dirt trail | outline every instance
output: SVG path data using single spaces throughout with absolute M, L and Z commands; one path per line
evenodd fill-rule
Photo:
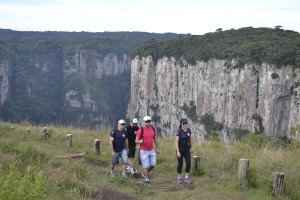
M 214 191 L 204 187 L 197 183 L 196 179 L 193 184 L 182 184 L 180 185 L 176 184 L 176 179 L 173 177 L 167 176 L 163 174 L 160 174 L 157 170 L 153 170 L 151 173 L 153 179 L 153 186 L 152 184 L 153 189 L 159 191 L 163 193 L 167 193 L 170 199 L 197 199 L 214 200 L 218 199 L 227 200 L 247 200 L 241 197 L 231 196 Z M 131 196 L 103 186 L 95 186 L 99 190 L 98 195 L 94 195 L 94 199 L 109 200 L 134 200 L 143 199 L 137 197 Z M 110 169 L 108 165 L 97 161 L 89 160 L 83 160 L 88 166 L 96 168 L 101 168 L 101 171 L 108 173 Z M 129 174 L 129 178 L 134 179 L 142 183 L 144 180 L 140 173 L 137 173 L 134 177 Z M 180 192 L 185 190 L 189 190 L 192 196 L 184 196 L 187 198 L 180 196 Z M 193 193 L 201 194 L 201 198 L 193 196 Z

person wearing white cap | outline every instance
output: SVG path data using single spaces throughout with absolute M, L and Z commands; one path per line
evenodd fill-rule
M 145 184 L 150 186 L 151 182 L 149 178 L 149 174 L 153 169 L 156 165 L 156 154 L 154 148 L 154 144 L 152 143 L 155 143 L 157 151 L 157 155 L 158 153 L 159 155 L 160 149 L 158 141 L 155 130 L 151 125 L 151 117 L 146 115 L 143 119 L 144 123 L 144 126 L 143 126 L 138 130 L 136 138 L 136 143 L 141 145 L 140 146 L 140 156 L 142 164 L 143 170 L 142 176 L 145 178 Z
M 137 132 L 139 129 L 138 123 L 138 119 L 137 118 L 133 118 L 132 123 L 126 127 L 127 135 L 128 133 L 128 143 L 129 147 L 128 156 L 128 165 L 127 170 L 129 170 L 132 174 L 136 174 L 137 171 L 134 166 L 134 161 L 136 149 L 136 145 L 135 141 Z
M 127 154 L 128 144 L 127 133 L 125 129 L 125 121 L 122 119 L 121 118 L 118 122 L 118 127 L 114 130 L 111 132 L 109 141 L 111 153 L 112 155 L 111 172 L 110 173 L 111 176 L 115 176 L 114 167 L 116 165 L 119 163 L 119 158 L 121 158 L 122 162 L 122 175 L 124 178 L 128 178 L 126 172 L 126 168 L 128 163 L 128 159 Z

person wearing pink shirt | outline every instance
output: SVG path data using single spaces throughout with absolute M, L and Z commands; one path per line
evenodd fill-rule
M 146 116 L 143 118 L 144 124 L 138 131 L 136 137 L 136 144 L 140 144 L 140 156 L 142 164 L 143 170 L 142 176 L 145 178 L 145 184 L 150 186 L 151 182 L 149 178 L 149 173 L 153 170 L 156 165 L 156 153 L 154 149 L 154 143 L 155 143 L 157 151 L 158 156 L 160 152 L 160 150 L 159 143 L 156 134 L 155 130 L 151 125 L 151 118 L 150 116 Z

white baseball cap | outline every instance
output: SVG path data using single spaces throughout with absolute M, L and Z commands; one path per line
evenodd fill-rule
M 147 121 L 150 120 L 151 122 L 151 117 L 149 116 L 145 116 L 143 119 L 143 121 Z
M 121 118 L 118 122 L 118 124 L 125 124 L 125 121 L 122 119 Z
M 137 118 L 133 118 L 132 122 L 133 124 L 137 124 L 138 123 L 138 119 Z

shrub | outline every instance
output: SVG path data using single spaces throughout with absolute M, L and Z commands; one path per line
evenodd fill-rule
M 46 199 L 46 190 L 44 173 L 41 171 L 36 170 L 32 167 L 28 166 L 24 172 L 24 173 L 20 172 L 14 165 L 11 165 L 8 174 L 0 178 L 0 188 L 1 186 L 0 195 L 0 199 L 13 199 L 17 200 L 26 199 Z

